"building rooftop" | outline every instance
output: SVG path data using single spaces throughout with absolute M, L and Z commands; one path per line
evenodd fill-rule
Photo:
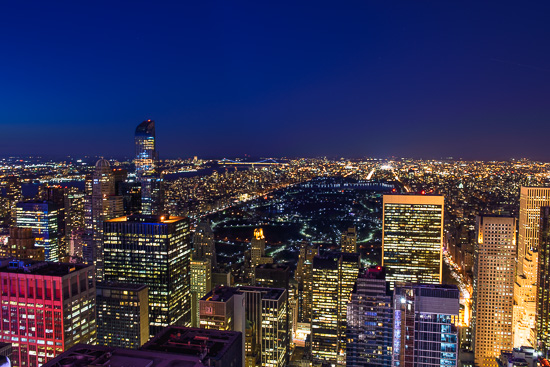
M 99 282 L 95 285 L 97 289 L 101 289 L 122 290 L 126 290 L 139 291 L 148 288 L 148 286 L 143 284 L 124 283 L 112 282 Z
M 82 269 L 87 268 L 93 269 L 93 265 L 53 262 L 41 261 L 25 260 L 21 260 L 11 257 L 7 257 L 5 258 L 0 258 L 0 272 L 9 273 L 16 273 L 41 275 L 62 277 L 63 276 Z
M 77 344 L 65 352 L 43 365 L 43 367 L 79 367 L 98 366 L 121 367 L 206 367 L 197 357 L 149 351 L 143 351 L 131 349 L 115 348 L 104 346 Z
M 125 216 L 111 219 L 104 222 L 136 222 L 157 224 L 164 223 L 174 223 L 179 221 L 185 219 L 185 217 L 171 216 L 167 214 L 163 215 L 148 215 L 134 214 L 136 215 Z
M 261 293 L 262 297 L 262 299 L 270 299 L 274 300 L 278 299 L 283 295 L 286 290 L 282 288 L 261 287 L 253 286 L 239 286 L 238 289 L 243 292 L 257 292 Z
M 222 286 L 219 286 L 214 289 L 201 298 L 201 300 L 206 301 L 221 302 L 225 302 L 229 300 L 232 296 L 236 294 L 240 294 L 238 288 Z
M 171 326 L 164 329 L 152 339 L 141 347 L 140 350 L 145 351 L 154 351 L 172 353 L 199 358 L 202 362 L 212 359 L 216 360 L 221 359 L 228 349 L 238 343 L 242 343 L 242 333 L 235 331 L 223 331 L 217 330 Z M 241 350 L 240 346 L 236 349 Z

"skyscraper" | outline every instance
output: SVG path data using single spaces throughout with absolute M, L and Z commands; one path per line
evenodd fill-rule
M 273 263 L 273 258 L 265 256 L 265 237 L 262 228 L 255 228 L 253 236 L 251 243 L 251 254 L 250 277 L 252 280 L 252 284 L 254 284 L 254 280 L 255 272 L 256 267 L 261 264 L 266 264 Z
M 149 340 L 149 302 L 148 287 L 142 284 L 122 283 L 98 283 L 96 287 L 97 291 L 96 303 L 97 315 L 97 344 L 113 347 L 120 347 L 136 349 L 140 347 Z
M 516 279 L 514 291 L 514 307 L 513 316 L 514 334 L 513 347 L 527 346 L 536 346 L 536 309 L 538 256 L 539 231 L 541 207 L 550 205 L 550 188 L 536 187 L 520 187 L 520 206 L 517 260 Z
M 36 245 L 44 248 L 45 258 L 48 261 L 59 261 L 59 228 L 60 216 L 59 207 L 50 202 L 44 201 L 29 201 L 27 202 L 20 202 L 16 204 L 16 226 L 22 228 L 28 228 L 32 229 L 33 236 L 35 237 Z
M 545 206 L 541 208 L 539 233 L 538 260 L 538 266 L 537 319 L 536 323 L 537 329 L 537 338 L 540 351 L 542 351 L 545 358 L 548 358 L 550 353 L 550 206 Z
M 119 217 L 123 214 L 123 204 L 122 197 L 115 195 L 115 185 L 113 172 L 109 162 L 105 159 L 101 159 L 96 162 L 94 171 L 91 177 L 88 177 L 86 185 L 87 189 L 85 201 L 85 227 L 86 232 L 83 250 L 83 256 L 85 261 L 89 264 L 93 263 L 96 267 L 97 281 L 103 281 L 104 272 L 103 247 L 103 222 L 106 220 Z
M 360 273 L 348 304 L 347 317 L 347 330 L 346 335 L 347 339 L 346 366 L 351 367 L 391 366 L 392 355 L 393 311 L 392 296 L 387 286 L 384 269 L 378 265 L 364 270 Z
M 387 272 L 386 278 L 390 283 L 392 290 L 395 282 L 429 283 L 434 284 L 440 283 L 442 274 L 442 254 L 444 211 L 444 196 L 430 195 L 383 195 L 383 264 Z
M 96 343 L 95 287 L 93 266 L 2 258 L 0 262 L 0 280 L 3 321 L 0 325 L 0 332 L 5 340 L 13 343 L 13 361 L 15 366 L 37 367 L 52 359 L 77 343 Z
M 147 215 L 157 215 L 163 212 L 163 179 L 158 167 L 158 153 L 156 149 L 155 122 L 151 120 L 145 120 L 137 126 L 135 133 L 135 144 L 136 154 L 134 162 L 136 170 L 137 181 L 141 183 L 141 213 Z
M 156 170 L 158 155 L 156 149 L 155 121 L 149 120 L 145 120 L 137 126 L 135 133 L 135 158 L 134 162 L 136 169 L 136 175 L 140 182 L 142 176 Z
M 357 235 L 356 228 L 354 227 L 350 227 L 347 231 L 342 234 L 341 239 L 341 252 L 357 253 Z
M 453 285 L 425 284 L 396 284 L 393 301 L 394 305 L 394 323 L 392 357 L 392 367 L 414 367 L 421 366 L 426 367 L 457 366 L 458 346 L 458 332 L 455 326 L 459 315 L 459 289 Z
M 200 222 L 197 227 L 193 236 L 193 249 L 190 266 L 191 272 L 191 279 L 192 313 L 192 324 L 195 328 L 199 326 L 199 300 L 212 289 L 212 269 L 215 268 L 216 260 L 216 256 L 214 240 L 214 234 L 208 222 Z
M 216 268 L 217 264 L 214 238 L 214 234 L 211 227 L 209 222 L 205 221 L 201 221 L 197 226 L 195 232 L 193 236 L 194 258 L 199 259 L 209 258 L 211 262 L 213 268 Z
M 345 363 L 346 343 L 345 337 L 347 325 L 347 302 L 357 279 L 360 266 L 359 254 L 353 253 L 331 253 L 324 256 L 316 256 L 313 260 L 313 266 L 312 319 L 311 323 L 312 347 L 312 354 L 315 361 L 337 364 Z
M 313 260 L 319 253 L 319 249 L 313 246 L 306 241 L 303 241 L 300 246 L 300 250 L 297 268 L 296 271 L 296 279 L 298 283 L 298 298 L 297 321 L 301 323 L 311 323 L 312 291 L 313 293 L 313 269 L 312 271 Z
M 508 217 L 480 216 L 477 220 L 474 271 L 473 280 L 473 294 L 472 325 L 476 366 L 497 366 L 495 360 L 499 357 L 502 350 L 513 350 L 512 324 L 516 242 L 516 218 Z
M 146 284 L 149 288 L 149 311 L 150 331 L 151 337 L 168 325 L 176 325 L 189 326 L 191 322 L 191 302 L 189 265 L 191 249 L 190 239 L 189 222 L 188 218 L 181 217 L 133 215 L 109 220 L 104 223 L 104 241 L 105 281 L 123 283 Z

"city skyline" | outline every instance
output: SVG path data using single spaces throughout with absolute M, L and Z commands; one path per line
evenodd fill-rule
M 330 3 L 301 4 L 279 3 L 275 6 L 267 4 L 190 5 L 168 2 L 155 7 L 136 2 L 130 9 L 122 4 L 110 4 L 108 13 L 103 8 L 70 3 L 40 4 L 30 7 L 10 3 L 4 10 L 7 19 L 2 25 L 5 57 L 0 62 L 5 72 L 0 93 L 4 142 L 0 148 L 0 155 L 41 154 L 85 154 L 109 156 L 132 155 L 132 141 L 127 132 L 146 119 L 156 120 L 161 157 L 194 156 L 377 156 L 444 157 L 488 159 L 526 158 L 548 160 L 550 155 L 541 148 L 549 129 L 548 49 L 545 45 L 550 31 L 545 18 L 550 5 L 543 2 L 519 6 L 504 4 L 424 4 L 405 2 L 390 4 L 351 2 L 339 8 Z

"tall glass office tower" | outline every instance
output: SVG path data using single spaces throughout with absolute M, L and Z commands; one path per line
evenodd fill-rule
M 137 126 L 135 133 L 135 140 L 136 156 L 134 161 L 136 170 L 137 181 L 141 183 L 141 213 L 147 215 L 157 215 L 163 212 L 162 198 L 163 196 L 163 179 L 158 169 L 158 153 L 156 149 L 155 122 L 152 120 L 145 120 Z
M 435 195 L 383 195 L 383 264 L 387 272 L 386 280 L 391 283 L 389 288 L 393 289 L 395 282 L 403 282 L 437 284 L 441 282 L 442 268 L 442 253 L 444 210 L 444 197 Z
M 135 144 L 136 154 L 134 162 L 136 167 L 136 174 L 139 180 L 144 174 L 150 173 L 156 169 L 156 162 L 158 158 L 156 150 L 155 123 L 153 120 L 145 120 L 137 126 L 135 133 Z

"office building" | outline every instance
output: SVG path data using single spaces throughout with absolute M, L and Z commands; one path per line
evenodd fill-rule
M 347 317 L 347 333 L 346 366 L 350 367 L 391 366 L 392 357 L 393 311 L 392 296 L 385 278 L 385 270 L 378 265 L 361 271 L 359 275 L 348 304 Z
M 288 314 L 288 294 L 286 290 L 282 288 L 273 288 L 240 286 L 236 288 L 245 295 L 245 314 L 248 325 L 247 330 L 250 336 L 246 338 L 246 358 L 247 366 L 265 366 L 282 367 L 288 365 L 288 361 L 290 349 Z
M 539 231 L 538 258 L 537 307 L 537 317 L 536 321 L 537 333 L 536 331 L 539 349 L 545 358 L 549 358 L 550 346 L 550 206 L 545 206 L 541 208 Z
M 83 253 L 84 261 L 89 264 L 94 264 L 96 268 L 97 280 L 102 282 L 104 278 L 103 239 L 103 222 L 106 220 L 119 217 L 123 214 L 123 202 L 121 197 L 115 195 L 115 187 L 113 171 L 108 161 L 104 159 L 100 159 L 96 163 L 93 175 L 86 180 L 85 217 L 85 239 L 83 245 Z
M 520 204 L 519 223 L 516 278 L 514 292 L 514 308 L 513 315 L 514 335 L 513 346 L 517 348 L 524 346 L 536 347 L 536 316 L 537 300 L 538 256 L 539 231 L 541 207 L 550 205 L 550 187 L 520 187 Z
M 118 347 L 136 349 L 140 347 L 149 340 L 149 297 L 147 285 L 127 283 L 97 283 L 96 287 L 97 295 L 96 299 L 97 319 L 97 344 L 113 347 Z
M 359 252 L 357 250 L 357 235 L 356 228 L 354 227 L 350 227 L 346 232 L 342 233 L 341 240 L 341 252 L 355 253 Z
M 93 266 L 2 258 L 0 262 L 0 288 L 3 321 L 0 325 L 0 333 L 4 342 L 11 342 L 13 347 L 13 361 L 15 366 L 37 367 L 52 359 L 77 343 L 96 343 L 95 288 Z
M 481 216 L 477 218 L 475 255 L 473 285 L 473 299 L 472 318 L 475 358 L 476 366 L 497 366 L 496 361 L 502 350 L 513 350 L 513 324 L 512 326 L 516 241 L 516 218 L 507 217 Z
M 28 259 L 40 261 L 44 261 L 45 259 L 44 248 L 35 245 L 35 239 L 31 228 L 27 228 L 11 227 L 9 230 L 9 236 L 7 245 L 1 248 L 1 257 L 14 257 L 20 259 Z
M 437 284 L 441 282 L 442 270 L 442 256 L 444 209 L 444 196 L 430 195 L 383 195 L 383 240 L 382 244 L 383 260 L 383 265 L 386 269 L 386 278 L 390 283 L 391 290 L 395 282 L 403 282 Z
M 314 258 L 319 254 L 319 249 L 306 241 L 303 241 L 300 246 L 299 258 L 295 275 L 298 285 L 297 316 L 297 322 L 302 323 L 311 323 L 311 308 L 313 300 L 312 298 L 313 286 L 313 271 L 312 267 Z
M 36 246 L 44 248 L 45 259 L 48 261 L 59 261 L 60 246 L 59 232 L 60 214 L 59 207 L 50 202 L 44 201 L 29 201 L 27 202 L 20 202 L 16 204 L 16 226 L 22 228 L 30 228 L 35 239 Z
M 155 122 L 151 120 L 145 120 L 136 127 L 135 134 L 135 157 L 134 161 L 136 172 L 136 176 L 138 177 L 138 181 L 141 182 L 141 177 L 156 170 L 157 166 L 158 156 L 156 149 Z
M 10 175 L 6 179 L 5 191 L 7 202 L 8 216 L 6 225 L 11 225 L 15 224 L 15 207 L 17 203 L 23 200 L 21 181 L 19 177 Z
M 241 344 L 242 340 L 240 333 L 228 331 L 221 332 L 219 331 L 178 327 L 167 327 L 152 340 L 138 350 L 91 345 L 79 344 L 48 363 L 43 367 L 66 367 L 69 361 L 72 367 L 103 366 L 118 367 L 206 367 L 238 367 L 242 366 Z
M 192 316 L 191 325 L 194 327 L 198 327 L 200 314 L 199 309 L 199 300 L 212 289 L 212 275 L 211 268 L 212 270 L 210 259 L 207 258 L 203 259 L 195 259 L 193 253 L 190 263 L 190 288 L 191 296 Z
M 110 282 L 144 284 L 149 287 L 149 309 L 150 335 L 153 336 L 165 327 L 171 325 L 189 326 L 191 322 L 191 303 L 189 266 L 191 249 L 190 242 L 189 220 L 185 217 L 132 215 L 108 220 L 104 223 L 104 243 L 105 281 Z
M 158 166 L 158 153 L 156 149 L 155 122 L 151 120 L 146 120 L 138 125 L 135 132 L 135 145 L 136 155 L 134 160 L 137 182 L 141 183 L 141 213 L 145 215 L 157 215 L 163 212 L 163 178 Z
M 65 231 L 66 241 L 68 244 L 75 234 L 80 233 L 85 229 L 85 193 L 73 187 L 65 189 L 64 205 L 65 211 L 65 218 L 64 222 L 65 226 Z M 70 256 L 74 255 L 69 251 Z M 83 257 L 80 252 L 80 257 Z
M 458 332 L 456 326 L 459 314 L 459 300 L 460 294 L 458 288 L 452 285 L 420 284 L 399 284 L 395 287 L 393 300 L 394 306 L 394 323 L 392 357 L 392 367 L 415 367 L 420 366 L 424 367 L 457 366 L 458 342 Z
M 317 256 L 313 259 L 312 274 L 313 285 L 312 298 L 312 315 L 311 326 L 312 354 L 315 361 L 335 364 L 345 363 L 346 342 L 345 337 L 347 325 L 347 303 L 358 276 L 360 265 L 359 254 L 347 253 L 331 253 L 324 256 Z
M 191 285 L 192 307 L 192 325 L 197 328 L 199 324 L 199 300 L 212 289 L 212 271 L 215 266 L 216 260 L 216 256 L 213 232 L 208 222 L 200 222 L 197 227 L 193 236 L 193 250 L 191 258 Z
M 200 315 L 199 328 L 223 331 L 235 331 L 240 333 L 241 337 L 241 353 L 243 357 L 242 366 L 245 367 L 245 338 L 247 325 L 245 312 L 246 306 L 245 295 L 236 288 L 228 287 L 217 287 L 211 291 L 201 299 L 199 305 Z
M 194 259 L 203 259 L 207 258 L 211 260 L 211 264 L 214 270 L 217 266 L 215 244 L 214 234 L 211 227 L 210 223 L 206 221 L 200 221 L 197 226 L 194 233 L 193 237 Z

